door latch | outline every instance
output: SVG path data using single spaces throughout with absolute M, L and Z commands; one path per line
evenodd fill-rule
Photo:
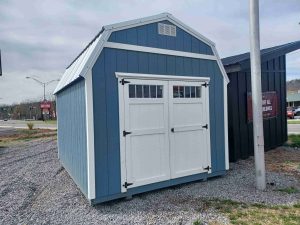
M 175 133 L 174 132 L 174 128 L 171 128 L 171 132 Z
M 123 185 L 123 187 L 127 188 L 129 186 L 134 184 L 132 183 L 125 182 Z
M 132 132 L 128 132 L 124 130 L 123 133 L 124 138 L 126 135 L 133 133 Z
M 202 126 L 202 128 L 208 129 L 208 124 L 205 124 L 207 125 Z

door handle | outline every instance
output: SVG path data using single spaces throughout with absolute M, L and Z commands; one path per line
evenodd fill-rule
M 174 132 L 174 128 L 171 128 L 171 132 L 175 133 Z

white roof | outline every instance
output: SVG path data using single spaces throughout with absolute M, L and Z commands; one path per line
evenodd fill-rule
M 163 20 L 167 20 L 199 39 L 207 44 L 212 47 L 214 53 L 218 59 L 218 64 L 221 70 L 223 75 L 227 81 L 229 81 L 226 73 L 217 53 L 215 49 L 215 44 L 210 40 L 188 26 L 184 24 L 168 13 L 163 13 L 157 15 L 129 21 L 114 24 L 105 26 L 104 25 L 103 29 L 94 39 L 88 46 L 72 63 L 66 70 L 56 88 L 53 94 L 55 94 L 67 86 L 80 77 L 85 77 L 89 68 L 92 68 L 103 48 L 104 43 L 107 41 L 110 35 L 114 31 L 126 29 L 133 27 L 144 25 L 150 23 L 158 22 Z

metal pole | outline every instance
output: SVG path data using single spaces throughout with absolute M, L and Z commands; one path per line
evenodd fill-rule
M 44 93 L 44 102 L 46 100 L 45 95 L 45 91 L 46 83 L 43 83 Z
M 250 46 L 251 68 L 251 81 L 252 93 L 253 127 L 254 146 L 256 181 L 256 185 L 257 189 L 262 190 L 266 189 L 265 172 L 264 147 L 263 123 L 262 106 L 262 100 L 261 77 L 261 71 L 260 48 L 259 20 L 259 0 L 250 0 Z

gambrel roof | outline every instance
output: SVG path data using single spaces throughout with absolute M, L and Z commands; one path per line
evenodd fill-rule
M 183 23 L 168 13 L 164 13 L 152 16 L 114 24 L 105 26 L 102 29 L 96 36 L 87 46 L 75 59 L 67 68 L 56 88 L 53 94 L 57 93 L 69 85 L 76 80 L 81 77 L 85 78 L 89 69 L 91 69 L 99 56 L 105 44 L 110 36 L 112 32 L 116 31 L 130 28 L 161 21 L 168 21 L 179 27 L 185 31 L 208 45 L 212 48 L 214 55 L 219 66 L 221 72 L 227 82 L 229 82 L 227 75 L 220 59 L 216 50 L 215 45 L 213 42 L 196 31 Z

